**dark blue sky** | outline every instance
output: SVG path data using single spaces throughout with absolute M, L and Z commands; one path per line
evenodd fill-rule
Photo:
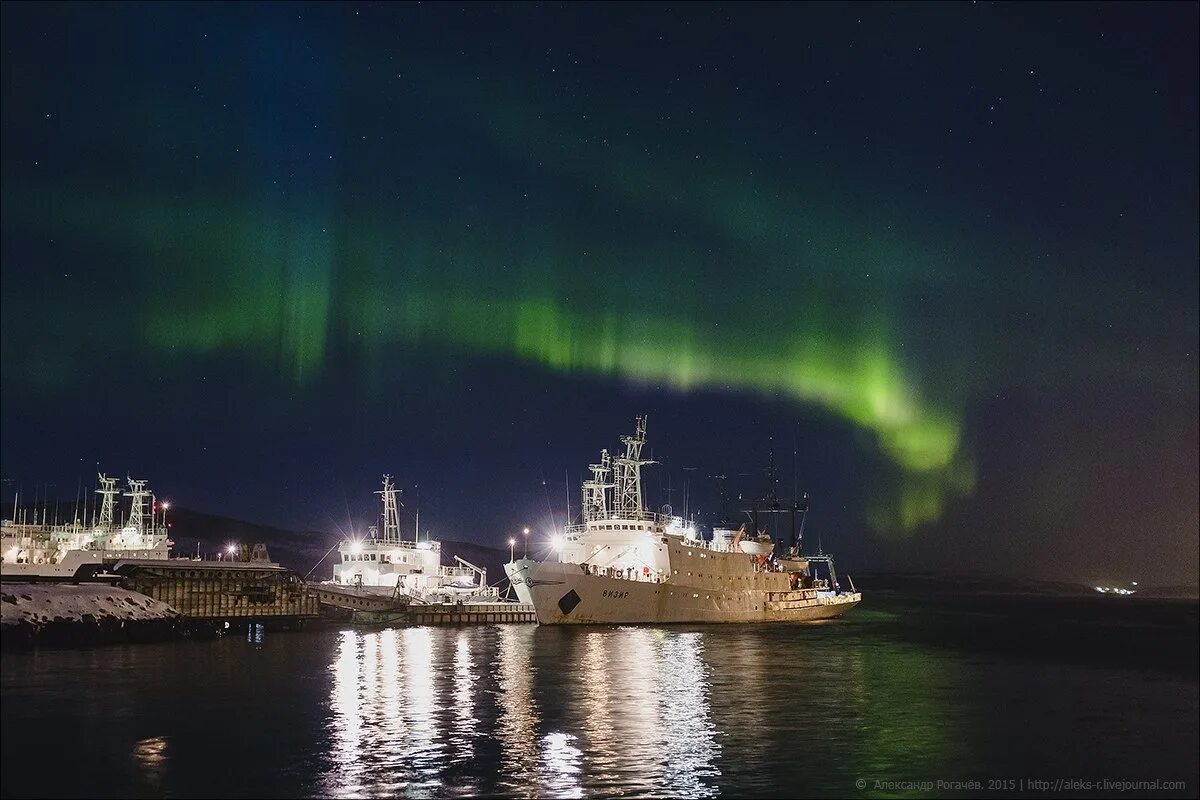
M 1197 8 L 1196 4 L 666 5 L 4 5 L 3 23 L 1 468 L 11 487 L 50 481 L 69 497 L 94 468 L 144 475 L 179 504 L 216 513 L 317 530 L 368 520 L 380 472 L 422 487 L 423 517 L 438 535 L 496 543 L 562 509 L 564 469 L 577 507 L 577 479 L 602 445 L 613 449 L 636 413 L 648 413 L 657 466 L 650 487 L 688 485 L 693 506 L 715 507 L 711 475 L 723 470 L 746 495 L 760 493 L 772 436 L 788 492 L 795 441 L 799 485 L 814 495 L 813 525 L 856 566 L 979 569 L 1066 578 L 1197 582 Z

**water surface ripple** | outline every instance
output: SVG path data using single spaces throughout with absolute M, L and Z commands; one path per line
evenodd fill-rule
M 1060 609 L 1057 637 L 1082 636 L 1075 649 L 1043 644 L 1012 635 L 1024 617 L 1010 607 L 964 609 L 881 595 L 841 622 L 805 626 L 541 628 L 521 625 L 373 630 L 331 629 L 161 644 L 3 654 L 3 795 L 110 796 L 565 797 L 865 796 L 895 794 L 875 782 L 1051 778 L 1185 779 L 1195 795 L 1198 696 L 1196 673 L 1155 662 L 1196 646 L 1194 610 L 1189 635 L 1156 617 L 1140 628 L 1123 618 L 1109 654 L 1104 607 L 1093 607 L 1094 620 Z M 1132 637 L 1140 658 L 1118 657 Z

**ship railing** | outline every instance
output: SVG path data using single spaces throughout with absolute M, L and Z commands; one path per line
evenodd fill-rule
M 666 576 L 655 569 L 646 574 L 643 567 L 628 567 L 624 568 L 608 567 L 600 567 L 596 565 L 582 565 L 586 574 L 595 576 L 634 582 L 655 583 L 661 583 L 666 581 Z
M 7 535 L 11 536 L 16 535 L 21 537 L 47 539 L 55 537 L 60 537 L 83 533 L 89 533 L 91 530 L 81 525 L 71 524 L 44 525 L 40 524 L 6 522 L 3 527 Z
M 414 542 L 410 540 L 387 540 L 380 538 L 370 538 L 358 543 L 361 545 L 369 545 L 375 547 L 385 547 L 391 549 L 414 550 L 423 550 L 440 551 L 441 547 L 440 542 L 434 541 L 428 541 Z
M 441 566 L 439 569 L 439 575 L 445 577 L 474 577 L 476 573 L 472 570 L 466 568 L 455 566 Z
M 587 531 L 590 526 L 600 523 L 614 522 L 634 524 L 645 523 L 651 523 L 652 529 L 658 525 L 676 535 L 681 535 L 688 526 L 687 520 L 677 516 L 646 511 L 639 516 L 634 516 L 624 513 L 610 512 L 607 516 L 594 518 L 585 523 L 580 523 L 569 525 L 564 528 L 564 535 L 569 540 Z M 625 532 L 635 533 L 642 529 L 635 528 Z

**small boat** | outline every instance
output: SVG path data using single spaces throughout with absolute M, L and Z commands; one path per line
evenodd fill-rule
M 338 587 L 346 587 L 379 596 L 390 596 L 404 602 L 498 602 L 499 590 L 488 585 L 486 570 L 454 554 L 454 565 L 443 565 L 441 542 L 422 536 L 416 524 L 411 539 L 402 538 L 399 521 L 399 491 L 390 475 L 384 475 L 381 489 L 376 492 L 382 500 L 382 526 L 370 526 L 365 537 L 348 536 L 338 544 L 339 560 L 334 566 L 331 584 Z

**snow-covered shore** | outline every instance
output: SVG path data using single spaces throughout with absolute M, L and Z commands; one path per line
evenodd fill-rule
M 100 641 L 140 640 L 169 637 L 175 631 L 180 614 L 171 606 L 139 593 L 103 584 L 6 583 L 0 586 L 0 631 L 6 644 L 41 641 L 56 643 L 88 643 Z

